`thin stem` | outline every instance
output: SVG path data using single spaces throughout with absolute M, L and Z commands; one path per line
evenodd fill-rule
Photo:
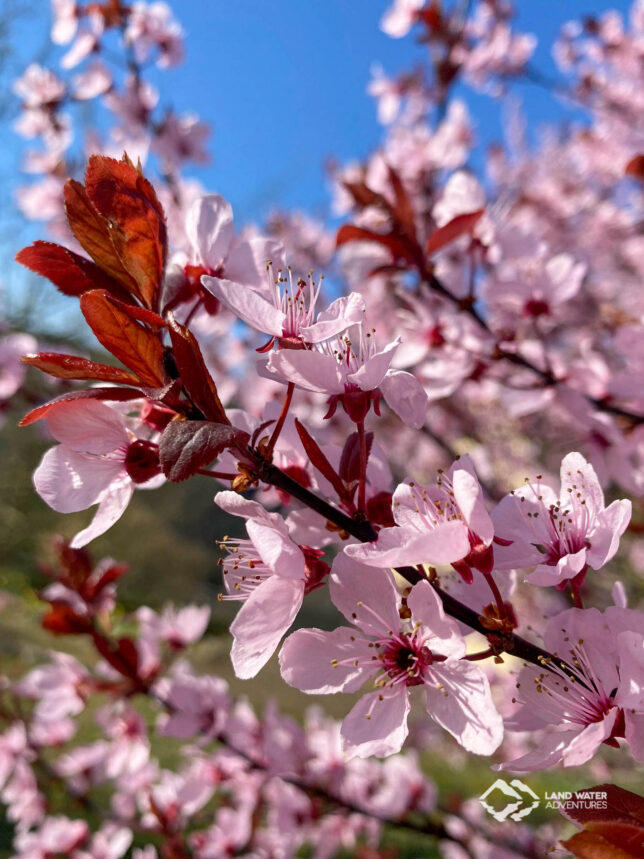
M 475 653 L 468 654 L 463 658 L 468 661 L 477 661 L 489 658 L 496 655 L 492 648 L 489 648 L 484 651 L 480 651 Z
M 220 472 L 207 469 L 198 469 L 195 473 L 205 476 L 222 480 L 233 480 L 239 477 L 239 473 L 234 473 Z
M 367 460 L 367 445 L 364 424 L 364 420 L 357 422 L 357 427 L 359 443 L 360 470 L 359 474 L 358 497 L 358 510 L 362 512 L 366 511 L 366 482 Z
M 287 390 L 281 412 L 265 451 L 265 455 L 268 459 L 272 454 L 280 435 L 290 408 L 295 387 L 294 383 L 288 382 Z
M 494 581 L 492 573 L 489 573 L 484 576 L 491 591 L 494 597 L 500 619 L 506 618 L 507 612 L 505 602 L 495 581 Z

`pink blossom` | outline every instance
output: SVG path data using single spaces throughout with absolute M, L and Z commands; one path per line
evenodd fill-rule
M 565 585 L 568 581 L 584 574 L 588 567 L 598 570 L 614 557 L 619 547 L 619 541 L 630 521 L 632 505 L 629 499 L 617 500 L 605 507 L 604 496 L 594 469 L 579 453 L 570 453 L 563 460 L 561 466 L 561 490 L 559 495 L 549 486 L 541 482 L 529 483 L 504 498 L 493 512 L 492 516 L 497 534 L 503 541 L 512 541 L 510 545 L 498 545 L 495 550 L 496 566 L 500 571 L 535 566 L 534 571 L 525 579 L 532 584 L 543 586 Z
M 236 675 L 244 679 L 254 677 L 270 658 L 301 607 L 306 589 L 315 585 L 324 571 L 316 562 L 316 557 L 307 559 L 306 553 L 289 536 L 287 526 L 279 514 L 266 512 L 259 503 L 247 500 L 232 491 L 223 491 L 216 496 L 215 501 L 222 510 L 247 520 L 248 540 L 225 539 L 220 545 L 230 553 L 222 562 L 224 582 L 228 595 L 221 598 L 243 601 L 242 606 L 230 629 L 234 639 L 231 656 Z
M 446 618 L 440 600 L 427 580 L 415 584 L 405 602 L 410 612 L 409 621 L 400 618 L 401 599 L 391 574 L 386 570 L 375 570 L 341 555 L 335 561 L 330 581 L 330 594 L 335 605 L 360 632 L 344 626 L 330 632 L 317 629 L 298 630 L 286 640 L 280 654 L 281 675 L 290 684 L 310 694 L 322 694 L 357 691 L 371 677 L 375 690 L 362 697 L 344 720 L 342 730 L 344 747 L 349 757 L 386 756 L 400 751 L 406 737 L 410 687 L 424 686 L 428 715 L 454 736 L 464 748 L 478 754 L 491 754 L 502 740 L 502 722 L 493 705 L 487 680 L 481 668 L 462 659 L 466 648 L 455 621 Z
M 170 710 L 169 716 L 162 723 L 162 732 L 166 735 L 183 739 L 196 735 L 205 740 L 213 739 L 221 732 L 228 718 L 230 705 L 227 683 L 222 679 L 212 676 L 198 676 L 185 669 L 177 672 L 163 696 Z
M 183 60 L 183 30 L 174 18 L 170 6 L 164 2 L 145 3 L 137 0 L 132 5 L 125 33 L 125 41 L 131 45 L 139 63 L 144 63 L 155 49 L 159 52 L 157 63 L 161 68 L 177 65 Z
M 155 132 L 152 142 L 152 148 L 159 156 L 166 170 L 172 172 L 177 171 L 186 162 L 192 162 L 198 164 L 207 164 L 209 160 L 209 154 L 206 145 L 207 141 L 211 134 L 210 126 L 202 122 L 196 114 L 185 114 L 178 116 L 170 112 Z
M 74 37 L 76 33 L 78 25 L 79 11 L 76 0 L 52 0 L 51 6 L 52 6 L 53 19 L 51 33 L 52 42 L 59 45 L 68 44 Z
M 307 278 L 294 281 L 290 267 L 285 278 L 280 268 L 276 277 L 270 260 L 266 266 L 266 278 L 261 289 L 247 279 L 235 281 L 233 272 L 226 272 L 232 279 L 204 276 L 201 281 L 208 290 L 237 316 L 254 329 L 269 335 L 270 339 L 263 352 L 276 342 L 285 349 L 303 349 L 305 343 L 316 343 L 334 336 L 353 324 L 361 321 L 364 313 L 364 300 L 356 293 L 337 299 L 316 317 L 316 306 L 322 286 L 322 276 L 316 284 L 311 273 Z M 255 259 L 258 252 L 253 248 Z
M 21 77 L 16 80 L 13 87 L 14 91 L 22 100 L 25 107 L 34 109 L 54 104 L 60 101 L 64 98 L 66 90 L 63 81 L 51 71 L 37 64 L 30 64 Z
M 425 4 L 425 0 L 395 0 L 383 17 L 380 24 L 381 28 L 385 33 L 394 38 L 400 38 L 406 35 L 414 24 L 418 17 L 418 13 Z
M 571 609 L 555 616 L 549 621 L 545 635 L 545 646 L 559 659 L 545 662 L 543 669 L 526 665 L 519 674 L 515 695 L 520 707 L 506 723 L 510 730 L 533 731 L 542 729 L 546 732 L 535 750 L 494 768 L 520 773 L 552 767 L 560 763 L 566 766 L 578 766 L 590 760 L 603 743 L 619 747 L 618 738 L 625 738 L 635 759 L 644 762 L 644 624 L 641 612 L 611 606 L 603 613 L 595 609 Z
M 23 333 L 12 333 L 0 338 L 0 402 L 10 400 L 17 392 L 23 383 L 27 367 L 20 361 L 21 356 L 28 352 L 34 352 L 37 348 L 37 341 L 31 335 Z
M 157 488 L 164 480 L 159 463 L 156 445 L 136 435 L 129 427 L 123 415 L 104 403 L 94 400 L 60 402 L 52 405 L 46 416 L 49 431 L 60 444 L 46 452 L 34 474 L 34 483 L 38 493 L 48 505 L 58 512 L 67 513 L 80 511 L 98 503 L 98 508 L 90 525 L 78 533 L 71 542 L 72 548 L 80 548 L 108 530 L 123 514 L 136 487 Z
M 418 485 L 412 482 L 400 484 L 393 494 L 393 514 L 396 526 L 382 529 L 374 543 L 347 546 L 344 551 L 349 556 L 370 566 L 402 566 L 410 564 L 452 564 L 471 580 L 471 566 L 488 573 L 492 567 L 491 546 L 494 530 L 483 500 L 482 492 L 469 457 L 465 456 L 456 461 L 446 475 L 441 474 L 436 485 Z
M 69 855 L 84 843 L 88 837 L 89 831 L 87 823 L 82 820 L 73 820 L 62 816 L 47 817 L 36 831 L 21 833 L 15 838 L 16 859 L 49 859 L 49 857 L 62 854 Z
M 114 822 L 107 822 L 93 835 L 90 842 L 85 849 L 73 851 L 71 859 L 120 859 L 124 856 L 132 841 L 132 833 L 129 829 Z
M 271 353 L 267 365 L 268 372 L 305 390 L 328 394 L 329 410 L 326 417 L 332 417 L 339 402 L 354 421 L 364 420 L 372 402 L 378 414 L 381 395 L 404 422 L 418 429 L 424 424 L 427 397 L 417 379 L 410 373 L 393 369 L 390 364 L 401 341 L 397 338 L 379 351 L 375 342 L 374 329 L 365 329 L 364 323 L 353 326 L 340 335 L 316 344 L 313 349 L 285 350 Z
M 50 663 L 34 668 L 17 685 L 18 692 L 37 701 L 35 712 L 36 718 L 44 720 L 55 720 L 79 714 L 85 707 L 87 696 L 91 688 L 91 679 L 86 669 L 73 656 L 60 652 L 52 652 Z

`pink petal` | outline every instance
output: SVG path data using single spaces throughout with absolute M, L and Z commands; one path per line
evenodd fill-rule
M 215 496 L 214 501 L 221 509 L 230 514 L 248 519 L 252 519 L 278 530 L 284 535 L 288 535 L 288 528 L 279 513 L 269 513 L 262 504 L 245 498 L 238 493 L 228 490 L 222 490 Z
M 388 370 L 379 387 L 388 405 L 400 418 L 405 424 L 419 430 L 425 424 L 428 396 L 420 382 L 410 373 L 400 370 Z
M 248 534 L 264 563 L 278 575 L 285 578 L 298 579 L 303 579 L 305 575 L 305 559 L 302 551 L 290 538 L 279 531 L 254 519 L 250 519 L 247 523 Z
M 471 459 L 467 454 L 457 460 L 453 467 L 451 476 L 455 499 L 471 531 L 481 539 L 486 545 L 492 541 L 494 534 L 494 526 L 485 506 L 482 491 Z
M 613 708 L 600 722 L 594 722 L 585 727 L 580 733 L 576 735 L 563 751 L 563 766 L 579 766 L 590 760 L 597 752 L 605 739 L 609 737 L 612 732 L 614 724 L 618 714 L 618 708 Z
M 390 367 L 394 354 L 402 339 L 398 338 L 390 343 L 381 351 L 374 354 L 364 362 L 364 364 L 355 372 L 348 375 L 347 380 L 357 385 L 364 391 L 369 391 L 378 388 Z
M 465 642 L 455 621 L 445 616 L 442 603 L 440 599 L 428 581 L 422 581 L 413 586 L 406 602 L 412 614 L 412 622 L 422 624 L 426 643 L 430 650 L 446 656 L 460 657 L 465 655 L 466 649 Z
M 399 609 L 400 597 L 392 575 L 388 570 L 367 567 L 345 554 L 340 553 L 335 557 L 329 582 L 329 591 L 333 603 L 351 623 L 357 626 L 369 635 L 373 635 L 379 638 L 390 631 L 399 629 L 400 625 Z
M 216 269 L 226 257 L 234 234 L 233 215 L 231 206 L 224 198 L 216 194 L 210 194 L 194 201 L 188 210 L 185 227 L 188 240 L 195 251 L 198 263 L 205 267 Z
M 284 314 L 252 289 L 239 283 L 204 275 L 201 279 L 203 286 L 239 318 L 256 330 L 277 337 L 281 336 L 283 329 Z
M 373 654 L 373 649 L 368 647 L 368 641 L 355 635 L 355 630 L 350 627 L 340 627 L 330 632 L 314 629 L 297 630 L 286 639 L 279 655 L 282 677 L 288 684 L 309 694 L 329 694 L 339 692 L 355 692 L 363 685 L 366 676 L 376 670 L 355 665 L 354 661 L 369 661 Z
M 638 763 L 644 763 L 644 713 L 633 713 L 629 711 L 625 713 L 625 738 L 629 745 L 631 754 Z
M 598 514 L 598 523 L 589 536 L 591 546 L 588 552 L 588 560 L 593 569 L 599 569 L 614 557 L 618 550 L 620 538 L 626 530 L 630 521 L 632 513 L 632 504 L 630 500 L 625 499 L 614 501 L 603 511 Z
M 369 566 L 390 567 L 420 564 L 449 564 L 466 556 L 469 550 L 469 543 L 467 527 L 462 521 L 453 521 L 440 524 L 424 532 L 413 531 L 405 527 L 397 527 L 383 528 L 379 533 L 377 541 L 373 543 L 346 546 L 345 552 L 348 556 Z
M 565 732 L 552 731 L 545 734 L 541 739 L 537 748 L 514 760 L 491 766 L 494 771 L 507 771 L 522 774 L 553 767 L 561 761 L 564 751 L 569 745 L 572 739 L 576 737 L 579 731 L 574 730 Z
M 96 400 L 88 399 L 86 400 L 62 402 L 52 405 L 47 414 L 47 423 L 50 431 L 56 440 L 76 451 L 99 454 L 105 454 L 115 450 L 129 442 L 122 415 L 103 403 Z
M 565 456 L 562 461 L 560 473 L 561 479 L 561 498 L 564 505 L 568 503 L 569 488 L 575 493 L 580 491 L 592 513 L 604 509 L 604 495 L 594 469 L 579 452 L 572 452 Z
M 403 686 L 394 691 L 386 690 L 373 692 L 361 697 L 343 721 L 341 732 L 345 752 L 348 758 L 358 757 L 367 758 L 372 756 L 385 757 L 399 752 L 408 734 L 407 719 L 410 707 L 407 688 Z
M 96 503 L 104 490 L 123 473 L 123 467 L 120 462 L 113 460 L 105 460 L 75 452 L 59 444 L 45 453 L 33 476 L 34 484 L 37 492 L 50 507 L 60 513 L 71 513 L 86 509 Z
M 563 581 L 573 578 L 582 570 L 586 563 L 587 555 L 587 549 L 583 548 L 576 553 L 565 556 L 559 560 L 555 566 L 541 564 L 532 573 L 525 577 L 524 581 L 537 586 L 554 586 Z
M 315 323 L 300 330 L 304 340 L 309 343 L 316 343 L 334 337 L 353 325 L 362 322 L 365 310 L 364 298 L 358 293 L 352 292 L 348 296 L 339 298 L 332 302 L 327 309 L 319 314 Z
M 271 259 L 275 270 L 283 266 L 284 249 L 281 243 L 261 237 L 234 241 L 225 261 L 225 274 L 229 280 L 261 290 L 268 286 L 267 260 Z
M 455 738 L 463 748 L 476 754 L 488 755 L 495 751 L 503 739 L 503 722 L 493 703 L 488 681 L 482 669 L 470 662 L 459 660 L 449 660 L 443 663 L 436 663 L 429 669 L 443 687 L 438 688 L 428 684 L 426 688 L 427 708 L 429 715 Z
M 235 639 L 231 652 L 231 657 L 236 676 L 243 679 L 254 677 L 268 661 L 277 647 L 281 638 L 292 624 L 302 604 L 304 593 L 304 583 L 273 576 L 261 583 L 244 603 L 232 624 L 230 630 Z
M 72 548 L 81 548 L 108 530 L 124 513 L 133 494 L 134 486 L 129 477 L 125 477 L 112 483 L 100 499 L 98 508 L 89 526 L 77 534 L 72 540 L 70 544 Z
M 308 350 L 280 350 L 270 354 L 268 361 L 268 368 L 273 374 L 277 374 L 287 381 L 292 382 L 299 387 L 310 391 L 330 394 L 343 393 L 345 389 L 344 378 L 336 359 L 331 356 Z

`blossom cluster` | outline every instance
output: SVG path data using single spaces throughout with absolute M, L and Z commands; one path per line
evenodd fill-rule
M 415 32 L 430 63 L 391 82 L 379 68 L 369 88 L 385 128 L 383 144 L 363 162 L 332 167 L 335 214 L 344 220 L 335 234 L 300 216 L 274 216 L 267 225 L 238 229 L 230 203 L 217 193 L 174 194 L 150 181 L 139 159 L 141 137 L 171 177 L 187 157 L 201 158 L 201 126 L 171 131 L 153 120 L 140 77 L 122 93 L 97 59 L 70 91 L 51 73 L 31 67 L 16 86 L 24 105 L 21 132 L 41 136 L 58 166 L 68 138 L 63 108 L 70 98 L 101 97 L 124 124 L 114 139 L 128 153 L 90 155 L 82 182 L 56 167 L 55 227 L 65 244 L 38 241 L 18 253 L 16 260 L 78 302 L 85 322 L 106 352 L 99 357 L 48 351 L 25 339 L 23 361 L 65 385 L 57 398 L 35 404 L 21 425 L 40 424 L 54 441 L 34 470 L 34 488 L 43 501 L 60 514 L 97 509 L 61 552 L 52 582 L 40 595 L 50 605 L 42 623 L 50 632 L 86 638 L 101 658 L 91 669 L 62 651 L 8 688 L 0 797 L 17 825 L 16 855 L 122 856 L 133 845 L 148 859 L 161 844 L 161 856 L 292 856 L 306 846 L 319 858 L 378 845 L 383 821 L 419 828 L 439 839 L 446 857 L 500 855 L 498 840 L 467 807 L 449 819 L 415 754 L 438 742 L 452 755 L 480 755 L 493 769 L 515 773 L 629 760 L 644 764 L 644 617 L 621 583 L 626 545 L 636 562 L 644 479 L 644 316 L 640 210 L 644 171 L 636 119 L 641 115 L 643 4 L 635 1 L 628 25 L 613 13 L 566 27 L 555 49 L 568 93 L 588 121 L 532 144 L 515 114 L 506 147 L 493 147 L 478 178 L 469 167 L 476 139 L 466 103 L 453 96 L 459 81 L 500 97 L 517 81 L 540 80 L 530 65 L 536 41 L 514 28 L 510 3 L 482 0 L 469 12 L 419 0 L 394 0 L 380 25 L 394 39 Z M 271 707 L 261 720 L 218 676 L 197 673 L 182 654 L 205 633 L 211 609 L 190 606 L 118 617 L 115 583 L 126 571 L 112 561 L 93 568 L 84 548 L 124 517 L 135 490 L 205 478 L 215 487 L 213 515 L 234 533 L 218 540 L 222 603 L 239 604 L 228 637 L 232 671 L 242 681 L 279 669 L 283 682 L 308 695 L 353 695 L 338 723 L 313 710 L 301 726 Z M 99 53 L 105 33 L 120 37 L 136 61 L 172 65 L 181 57 L 181 32 L 165 3 L 97 4 L 55 3 L 54 42 L 72 45 L 62 62 L 69 67 Z M 77 821 L 48 814 L 39 775 L 44 766 L 51 784 L 62 782 L 80 809 Z M 74 742 L 81 714 L 100 697 L 98 741 Z M 153 751 L 154 739 L 180 740 L 181 764 L 170 770 Z M 538 855 L 538 833 L 517 830 L 507 856 Z M 95 833 L 85 821 L 102 789 L 110 788 L 110 810 Z M 318 600 L 328 596 L 336 622 L 308 626 Z M 140 699 L 155 709 L 152 728 L 134 704 Z M 12 359 L 7 399 L 23 380 Z M 332 266 L 333 287 L 315 269 L 323 261 Z M 62 748 L 53 765 L 41 752 L 50 746 Z M 34 701 L 29 717 L 22 717 L 22 698 Z

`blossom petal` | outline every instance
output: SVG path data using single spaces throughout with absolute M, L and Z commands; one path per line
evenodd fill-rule
M 134 483 L 125 475 L 123 478 L 112 483 L 101 497 L 98 507 L 90 525 L 75 535 L 70 544 L 73 549 L 81 548 L 108 530 L 124 514 L 134 491 Z
M 350 545 L 345 547 L 345 554 L 364 564 L 371 566 L 390 567 L 419 564 L 449 564 L 466 556 L 469 550 L 469 543 L 467 527 L 463 521 L 453 521 L 440 524 L 423 532 L 414 531 L 403 527 L 383 528 L 379 533 L 377 541 L 369 544 Z
M 594 569 L 598 569 L 612 559 L 618 551 L 620 538 L 624 533 L 630 521 L 632 512 L 632 503 L 627 498 L 613 502 L 597 516 L 598 523 L 589 536 L 589 540 L 591 544 L 588 554 L 588 562 Z
M 339 692 L 356 692 L 364 682 L 366 675 L 374 672 L 355 661 L 362 663 L 370 659 L 373 653 L 366 640 L 356 634 L 352 627 L 341 627 L 329 632 L 318 629 L 306 629 L 298 630 L 289 636 L 284 643 L 279 656 L 282 678 L 290 685 L 310 694 L 327 694 Z
M 401 338 L 399 337 L 386 346 L 380 352 L 376 352 L 363 363 L 358 370 L 352 373 L 347 376 L 348 381 L 354 383 L 364 391 L 368 391 L 373 390 L 379 387 L 389 369 L 395 353 L 401 342 Z
M 303 579 L 305 574 L 305 559 L 302 550 L 288 537 L 270 525 L 266 525 L 251 518 L 247 523 L 248 534 L 264 563 L 278 575 L 285 578 L 298 579 Z
M 389 369 L 380 384 L 380 389 L 388 405 L 400 418 L 405 424 L 419 430 L 425 424 L 428 395 L 416 377 L 406 371 Z
M 407 605 L 411 612 L 414 624 L 419 623 L 424 627 L 424 635 L 425 641 L 430 650 L 446 656 L 461 657 L 467 652 L 465 642 L 455 621 L 446 617 L 441 600 L 428 581 L 422 581 L 414 585 L 407 599 Z
M 87 399 L 85 400 L 62 402 L 50 406 L 47 416 L 48 428 L 55 439 L 73 450 L 97 454 L 105 454 L 113 451 L 129 442 L 122 415 L 103 403 L 96 400 Z
M 540 739 L 539 746 L 533 750 L 513 760 L 491 766 L 494 771 L 507 771 L 519 774 L 523 774 L 552 767 L 561 761 L 565 750 L 580 731 L 573 730 L 571 731 L 551 731 L 543 735 Z
M 320 312 L 315 323 L 301 329 L 302 336 L 307 343 L 316 343 L 334 337 L 353 325 L 361 322 L 364 316 L 365 304 L 364 298 L 358 293 L 353 292 L 346 296 L 340 297 L 331 303 L 328 308 Z
M 379 638 L 391 630 L 397 630 L 400 625 L 399 607 L 400 603 L 400 596 L 393 577 L 389 571 L 384 569 L 377 570 L 362 564 L 340 552 L 334 560 L 329 582 L 329 591 L 333 603 L 349 621 L 368 634 Z
M 385 757 L 399 752 L 408 734 L 407 720 L 410 707 L 407 688 L 403 686 L 393 691 L 373 692 L 362 697 L 344 719 L 341 730 L 344 748 L 348 758 L 358 757 L 367 758 L 372 756 Z
M 242 606 L 230 628 L 235 639 L 231 652 L 231 657 L 236 676 L 245 679 L 253 678 L 268 661 L 277 647 L 281 638 L 292 624 L 302 604 L 304 593 L 304 583 L 272 576 L 257 586 Z
M 587 556 L 587 548 L 582 548 L 577 553 L 566 555 L 558 561 L 556 565 L 548 565 L 544 564 L 537 566 L 533 572 L 525 577 L 525 581 L 538 586 L 555 586 L 561 582 L 575 577 L 585 567 Z
M 488 755 L 495 751 L 503 739 L 503 721 L 493 702 L 487 678 L 481 668 L 465 660 L 449 660 L 443 663 L 435 663 L 431 668 L 432 675 L 437 678 L 443 688 L 427 685 L 426 692 L 428 712 L 432 718 L 453 736 L 463 748 L 476 754 Z
M 284 380 L 292 382 L 299 387 L 310 391 L 330 394 L 343 393 L 345 389 L 344 378 L 341 370 L 335 358 L 331 356 L 308 350 L 280 350 L 270 354 L 268 361 L 268 369 L 274 374 L 280 375 Z
M 578 734 L 572 740 L 563 751 L 563 766 L 579 766 L 590 760 L 598 750 L 605 739 L 609 737 L 612 732 L 614 724 L 618 714 L 618 708 L 612 708 L 610 712 L 606 714 L 602 720 L 589 724 Z
M 191 245 L 195 250 L 199 264 L 214 270 L 220 266 L 227 254 L 234 234 L 233 214 L 231 206 L 224 198 L 217 194 L 209 194 L 194 201 L 188 211 L 185 224 L 186 234 Z
M 53 509 L 61 513 L 71 513 L 85 509 L 97 503 L 101 494 L 123 471 L 122 463 L 114 460 L 101 459 L 76 452 L 62 445 L 57 445 L 46 452 L 34 473 L 33 479 L 36 490 L 43 500 Z
M 284 314 L 251 288 L 229 280 L 203 275 L 201 281 L 203 286 L 239 318 L 255 330 L 277 337 L 282 336 L 284 318 Z
M 267 260 L 271 259 L 275 268 L 279 268 L 283 263 L 283 256 L 284 252 L 282 244 L 274 240 L 258 237 L 233 242 L 225 262 L 225 271 L 229 280 L 261 290 L 268 284 L 268 277 L 266 269 Z
M 488 544 L 492 541 L 494 534 L 494 526 L 485 506 L 482 491 L 471 459 L 467 454 L 459 458 L 453 466 L 451 478 L 455 499 L 471 531 L 479 537 L 484 543 Z

